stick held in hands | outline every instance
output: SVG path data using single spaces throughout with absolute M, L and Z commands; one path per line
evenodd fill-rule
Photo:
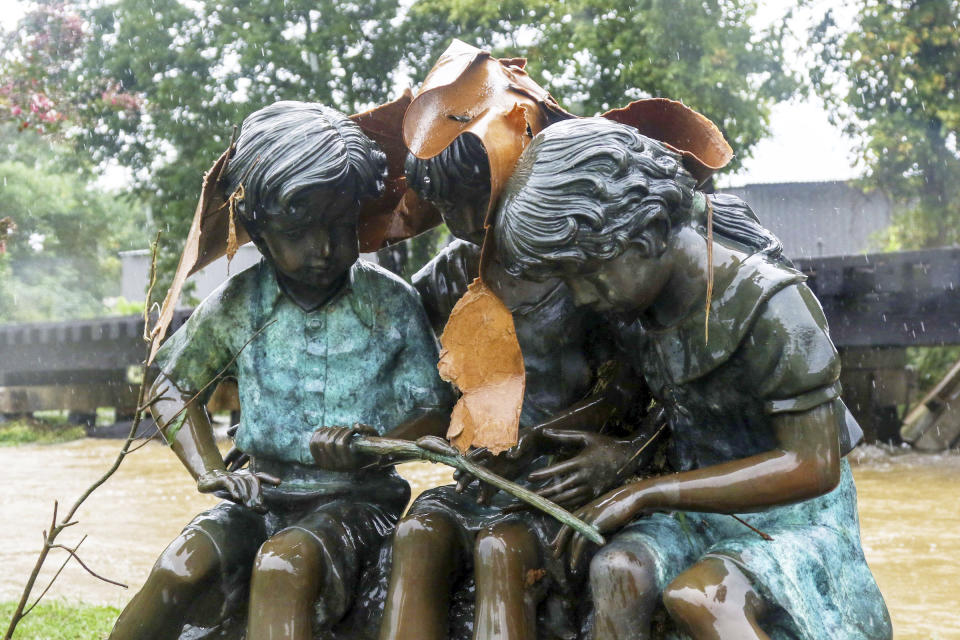
M 390 457 L 391 463 L 422 460 L 443 464 L 471 474 L 483 481 L 493 485 L 547 514 L 580 533 L 593 542 L 600 545 L 604 544 L 604 539 L 597 529 L 576 517 L 567 510 L 529 490 L 469 461 L 454 448 L 439 438 L 433 438 L 429 449 L 411 441 L 369 436 L 356 436 L 352 444 L 358 451 L 373 455 Z

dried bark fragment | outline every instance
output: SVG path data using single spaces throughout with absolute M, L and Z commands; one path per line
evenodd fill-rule
M 476 279 L 455 306 L 441 338 L 442 350 L 438 367 L 441 377 L 457 385 L 463 394 L 454 409 L 447 437 L 462 453 L 471 447 L 486 447 L 494 453 L 499 453 L 516 444 L 525 382 L 523 359 L 518 343 L 511 313 L 480 279 Z
M 205 174 L 200 197 L 178 266 L 165 298 L 157 322 L 150 334 L 154 339 L 147 363 L 151 364 L 168 328 L 187 277 L 226 253 L 230 212 L 227 195 L 220 181 L 225 172 L 232 147 L 224 152 Z M 238 246 L 250 241 L 246 231 L 242 226 L 236 232 L 236 241 Z

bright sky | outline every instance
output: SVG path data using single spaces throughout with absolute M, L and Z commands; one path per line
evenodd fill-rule
M 825 110 L 819 98 L 811 97 L 803 100 L 777 105 L 771 113 L 771 136 L 758 144 L 741 172 L 721 180 L 721 185 L 730 186 L 761 182 L 812 181 L 847 179 L 859 175 L 859 171 L 851 165 L 854 161 L 851 141 L 843 137 L 839 130 L 828 122 Z M 787 58 L 800 66 L 816 64 L 800 37 L 804 35 L 807 26 L 819 20 L 827 10 L 832 8 L 841 18 L 852 17 L 850 8 L 844 0 L 813 0 L 790 21 L 791 30 L 798 37 L 788 38 L 784 43 L 788 53 Z M 760 3 L 754 25 L 761 28 L 781 20 L 789 8 L 796 4 L 796 0 L 767 0 Z M 19 0 L 0 0 L 0 24 L 5 28 L 12 28 L 23 13 L 23 3 Z

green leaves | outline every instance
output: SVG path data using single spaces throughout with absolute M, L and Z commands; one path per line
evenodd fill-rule
M 767 131 L 768 106 L 796 90 L 796 79 L 784 69 L 778 33 L 756 33 L 748 23 L 756 6 L 752 0 L 421 0 L 401 6 L 400 0 L 116 0 L 106 3 L 78 0 L 51 17 L 40 4 L 32 27 L 18 30 L 22 34 L 67 34 L 79 23 L 79 37 L 59 37 L 58 51 L 19 73 L 26 78 L 48 75 L 57 79 L 56 102 L 69 117 L 61 126 L 88 166 L 109 160 L 134 169 L 133 193 L 148 205 L 162 235 L 161 273 L 172 275 L 195 205 L 203 172 L 227 145 L 233 127 L 249 113 L 279 99 L 322 101 L 349 113 L 389 100 L 407 80 L 417 84 L 454 37 L 507 56 L 529 55 L 531 73 L 573 111 L 587 116 L 649 95 L 679 99 L 717 122 L 738 153 L 733 169 Z M 26 51 L 26 36 L 10 43 L 11 50 Z
M 814 40 L 822 49 L 823 68 L 811 75 L 815 85 L 830 105 L 834 119 L 844 125 L 847 134 L 864 139 L 859 152 L 869 171 L 866 184 L 886 190 L 900 206 L 886 241 L 890 248 L 915 248 L 960 242 L 960 210 L 955 204 L 960 198 L 960 153 L 956 142 L 960 128 L 960 0 L 900 0 L 877 2 L 864 0 L 860 3 L 857 28 L 847 33 L 839 30 L 829 14 L 813 33 Z
M 685 0 L 541 0 L 531 3 L 448 0 L 421 0 L 413 5 L 402 28 L 407 52 L 404 60 L 415 70 L 414 77 L 420 80 L 453 36 L 498 54 L 529 56 L 528 70 L 570 110 L 583 115 L 593 115 L 643 97 L 668 97 L 682 101 L 717 123 L 738 153 L 731 167 L 734 171 L 753 145 L 767 133 L 767 117 L 771 103 L 791 96 L 799 88 L 796 77 L 784 68 L 779 32 L 755 33 L 749 23 L 756 7 L 751 1 Z

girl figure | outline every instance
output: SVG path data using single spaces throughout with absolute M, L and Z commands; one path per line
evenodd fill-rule
M 846 456 L 863 434 L 840 398 L 839 361 L 820 306 L 800 275 L 781 255 L 781 246 L 740 199 L 697 191 L 678 154 L 628 127 L 597 118 L 556 123 L 537 135 L 522 156 L 506 190 L 495 226 L 497 249 L 508 272 L 522 278 L 562 277 L 578 303 L 600 311 L 611 319 L 622 355 L 644 376 L 656 400 L 667 409 L 671 434 L 670 464 L 678 473 L 636 480 L 601 496 L 576 513 L 609 537 L 589 563 L 589 583 L 595 609 L 592 638 L 649 638 L 654 610 L 661 601 L 678 630 L 696 638 L 810 638 L 879 639 L 892 637 L 889 615 L 861 549 L 855 490 Z M 564 528 L 554 542 L 558 552 L 567 551 L 571 568 L 578 571 L 588 542 Z M 713 248 L 707 239 L 707 216 L 712 217 Z

